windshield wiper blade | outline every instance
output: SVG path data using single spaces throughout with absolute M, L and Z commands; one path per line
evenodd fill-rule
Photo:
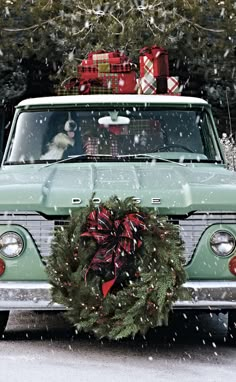
M 114 157 L 110 154 L 81 154 L 77 155 L 71 155 L 66 158 L 50 163 L 47 164 L 42 167 L 43 168 L 47 167 L 60 163 L 69 162 L 67 161 L 75 160 L 81 158 L 86 158 L 90 157 L 93 158 Z
M 183 163 L 178 162 L 168 159 L 155 155 L 151 154 L 128 154 L 124 155 L 119 155 L 114 158 L 140 158 L 158 160 L 165 162 L 166 162 L 170 163 L 175 164 L 186 167 L 187 165 Z
M 81 154 L 77 155 L 72 155 L 65 158 L 45 165 L 41 168 L 49 167 L 56 164 L 63 163 L 73 160 L 85 158 L 108 158 L 119 159 L 132 158 L 137 159 L 135 158 L 145 159 L 161 160 L 160 161 L 171 163 L 186 167 L 187 166 L 186 164 L 167 159 L 156 155 L 150 154 L 130 154 L 118 155 L 114 156 L 110 154 Z

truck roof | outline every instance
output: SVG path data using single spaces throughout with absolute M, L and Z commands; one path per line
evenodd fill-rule
M 98 104 L 105 103 L 103 104 L 121 103 L 128 104 L 126 103 L 135 104 L 176 104 L 182 104 L 205 105 L 209 104 L 204 100 L 200 98 L 179 96 L 159 95 L 153 95 L 123 94 L 96 94 L 92 95 L 73 95 L 44 97 L 36 98 L 26 99 L 20 102 L 16 107 L 23 108 L 38 106 L 68 105 L 85 104 Z

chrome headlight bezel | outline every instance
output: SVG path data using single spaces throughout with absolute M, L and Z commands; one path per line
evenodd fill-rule
M 16 233 L 17 232 L 8 231 L 0 235 L 0 252 L 3 257 L 8 258 L 13 258 L 17 257 L 21 255 L 24 249 L 24 241 L 20 234 Z
M 215 232 L 214 233 L 210 239 L 210 247 L 214 254 L 220 257 L 226 257 L 231 255 L 235 249 L 236 243 L 234 235 L 230 232 L 225 230 L 219 230 Z

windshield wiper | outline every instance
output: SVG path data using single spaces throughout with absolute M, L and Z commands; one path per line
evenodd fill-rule
M 64 163 L 70 161 L 82 158 L 102 158 L 123 159 L 128 158 L 141 159 L 150 159 L 157 160 L 170 163 L 175 164 L 186 167 L 187 166 L 186 164 L 167 159 L 156 155 L 150 154 L 127 154 L 114 156 L 110 154 L 78 154 L 80 155 L 75 155 L 69 156 L 66 158 L 44 165 L 42 168 L 49 167 L 56 164 L 60 163 Z
M 183 163 L 178 162 L 161 157 L 156 155 L 150 154 L 128 154 L 124 155 L 119 155 L 114 158 L 140 158 L 158 160 L 165 162 L 166 162 L 170 163 L 175 164 L 186 167 L 187 165 Z
M 114 157 L 110 154 L 80 154 L 78 155 L 73 155 L 69 156 L 66 158 L 50 163 L 45 164 L 42 168 L 48 167 L 59 163 L 62 163 L 74 160 L 81 158 L 86 158 L 90 157 L 93 158 Z

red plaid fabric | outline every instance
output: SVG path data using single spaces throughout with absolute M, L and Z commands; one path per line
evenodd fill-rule
M 91 155 L 102 154 L 102 152 L 99 152 L 100 139 L 96 137 L 88 137 L 86 142 L 84 146 L 85 152 L 87 155 Z M 113 156 L 117 156 L 118 154 L 118 147 L 116 139 L 112 138 L 111 137 L 109 144 L 110 142 L 110 154 Z
M 99 138 L 93 137 L 88 137 L 86 142 L 84 146 L 85 152 L 86 154 L 90 155 L 94 155 L 98 154 L 98 152 Z
M 154 69 L 152 60 L 151 60 L 146 56 L 140 56 L 140 71 L 141 73 L 141 68 L 143 68 L 143 74 L 140 80 L 140 84 L 142 91 L 143 94 L 156 94 L 156 79 L 154 75 Z
M 144 78 L 146 71 L 144 66 L 141 57 L 145 57 L 152 62 L 153 70 L 153 74 L 155 77 L 162 76 L 169 76 L 169 68 L 168 53 L 166 49 L 153 45 L 155 46 L 149 47 L 145 47 L 140 50 L 140 76 Z
M 116 281 L 117 273 L 120 269 L 127 261 L 126 256 L 134 255 L 137 250 L 142 246 L 142 239 L 141 232 L 147 229 L 145 222 L 145 218 L 143 214 L 135 213 L 129 213 L 121 220 L 113 220 L 112 212 L 102 206 L 90 213 L 87 218 L 87 222 L 86 231 L 80 235 L 83 237 L 90 237 L 97 242 L 97 250 L 88 268 L 85 276 L 85 280 L 90 269 L 97 270 L 104 268 L 106 269 L 109 264 L 113 264 L 113 277 L 111 280 L 103 282 L 102 287 L 102 291 L 105 298 L 107 294 Z
M 134 68 L 134 64 L 130 63 L 124 63 L 120 64 L 111 64 L 111 70 L 109 71 L 114 72 L 129 72 L 133 70 Z
M 113 90 L 113 92 L 118 94 L 119 92 L 119 81 L 118 74 L 116 73 L 98 73 L 98 77 L 103 79 L 104 86 L 108 88 Z
M 111 139 L 110 142 L 110 151 L 111 155 L 115 157 L 116 156 L 118 156 L 118 145 L 116 139 Z
M 93 65 L 78 65 L 78 73 L 91 72 L 98 72 L 98 70 L 97 66 Z
M 105 72 L 103 73 L 110 72 L 111 70 L 111 65 L 108 63 L 100 63 L 96 64 L 97 63 L 90 65 L 86 64 L 82 64 L 78 66 L 78 73 L 82 73 L 86 72 L 90 73 L 93 72 L 97 73 L 98 72 Z
M 90 90 L 90 94 L 111 94 L 113 93 L 112 89 L 107 88 L 103 86 L 91 86 Z

